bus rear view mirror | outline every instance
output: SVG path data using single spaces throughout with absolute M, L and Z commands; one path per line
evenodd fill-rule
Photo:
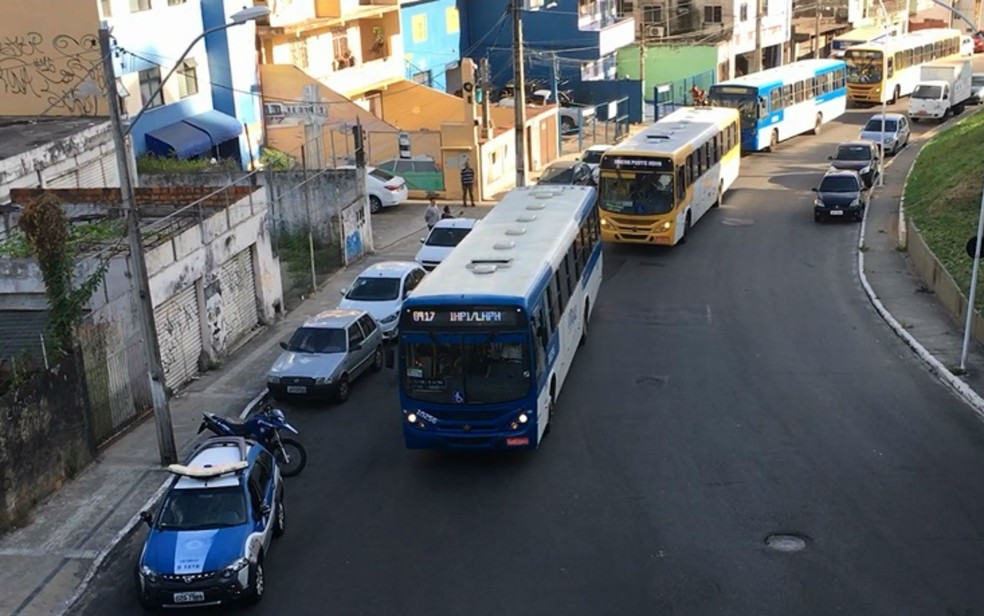
M 395 368 L 395 353 L 394 349 L 390 348 L 385 351 L 385 366 L 390 369 Z

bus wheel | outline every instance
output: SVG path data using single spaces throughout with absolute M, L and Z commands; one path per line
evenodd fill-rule
M 723 182 L 721 182 L 718 187 L 716 201 L 712 204 L 712 208 L 718 208 L 721 204 L 723 200 Z
M 691 225 L 691 213 L 688 211 L 686 215 L 685 221 L 681 237 L 677 244 L 685 244 L 687 239 L 688 230 Z
M 770 139 L 769 152 L 775 152 L 779 142 L 778 131 L 774 129 L 771 134 Z
M 548 402 L 547 417 L 547 424 L 544 430 L 545 435 L 551 432 L 553 423 L 555 402 L 555 380 L 552 380 L 550 387 L 550 397 Z
M 816 115 L 815 126 L 812 133 L 815 135 L 821 135 L 823 115 L 819 113 Z
M 900 91 L 900 87 L 898 85 L 894 88 L 892 98 L 887 102 L 890 104 L 895 104 L 901 96 Z
M 587 342 L 588 336 L 588 327 L 589 307 L 589 303 L 587 300 L 585 303 L 583 323 L 582 332 L 579 342 L 579 346 L 585 346 Z

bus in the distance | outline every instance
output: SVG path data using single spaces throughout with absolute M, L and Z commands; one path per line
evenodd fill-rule
M 870 44 L 879 42 L 888 37 L 899 35 L 899 27 L 893 23 L 887 30 L 884 26 L 869 26 L 858 28 L 837 36 L 831 42 L 831 51 L 830 56 L 838 59 L 842 59 L 846 50 L 853 46 Z
M 588 186 L 548 186 L 519 187 L 509 192 L 435 270 L 426 277 L 401 307 L 397 356 L 388 356 L 387 363 L 397 362 L 404 439 L 407 448 L 498 449 L 535 449 L 543 438 L 577 350 L 587 339 L 589 318 L 596 303 L 602 279 L 602 257 L 595 189 Z
M 738 177 L 740 166 L 739 113 L 733 108 L 688 107 L 679 109 L 604 153 L 599 166 L 599 203 L 602 239 L 611 242 L 662 245 L 672 246 L 685 241 L 689 229 L 711 208 L 720 204 L 724 194 Z
M 833 59 L 812 59 L 797 62 L 747 75 L 713 85 L 708 92 L 708 100 L 711 105 L 737 108 L 741 113 L 741 141 L 743 151 L 752 152 L 774 149 L 781 141 L 811 131 L 818 135 L 822 126 L 845 113 L 847 104 L 845 81 L 845 62 Z
M 960 56 L 961 34 L 960 30 L 939 28 L 920 30 L 884 39 L 878 42 L 854 46 L 845 51 L 844 57 L 847 67 L 847 87 L 849 100 L 858 103 L 877 104 L 882 102 L 893 103 L 900 97 L 910 95 L 919 81 L 921 65 L 943 59 L 956 59 Z

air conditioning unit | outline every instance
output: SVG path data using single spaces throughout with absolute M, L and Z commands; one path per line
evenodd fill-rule
M 649 25 L 645 25 L 645 34 L 647 38 L 656 39 L 660 39 L 665 37 L 665 26 Z

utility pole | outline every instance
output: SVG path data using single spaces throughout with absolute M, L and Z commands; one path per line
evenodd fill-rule
M 512 0 L 513 18 L 514 81 L 515 142 L 516 170 L 516 187 L 522 187 L 526 185 L 526 147 L 525 130 L 526 118 L 525 109 L 526 101 L 524 67 L 524 52 L 522 26 L 522 0 Z
M 552 86 L 552 91 L 554 103 L 560 108 L 559 93 L 559 87 L 560 71 L 559 60 L 556 52 L 552 52 L 553 81 Z M 562 152 L 562 136 L 560 128 L 562 124 L 558 123 L 557 138 L 557 156 L 559 157 Z
M 813 53 L 814 59 L 820 59 L 820 38 L 821 16 L 822 6 L 818 1 L 815 7 L 814 40 Z
M 490 138 L 492 133 L 491 116 L 491 98 L 490 94 L 491 88 L 491 74 L 488 57 L 479 60 L 479 80 L 481 84 L 482 94 L 481 108 L 482 118 L 482 133 L 484 138 Z
M 755 4 L 756 8 L 755 23 L 755 48 L 752 65 L 751 73 L 762 71 L 762 56 L 763 52 L 762 47 L 762 0 L 756 0 Z
M 132 280 L 137 292 L 139 322 L 145 348 L 161 464 L 166 465 L 177 462 L 177 455 L 160 351 L 146 265 L 144 248 L 140 232 L 139 213 L 136 205 L 128 154 L 127 143 L 122 124 L 108 24 L 104 22 L 99 31 L 100 52 L 103 58 L 103 66 L 106 94 L 111 122 L 120 183 L 122 205 L 126 215 Z

